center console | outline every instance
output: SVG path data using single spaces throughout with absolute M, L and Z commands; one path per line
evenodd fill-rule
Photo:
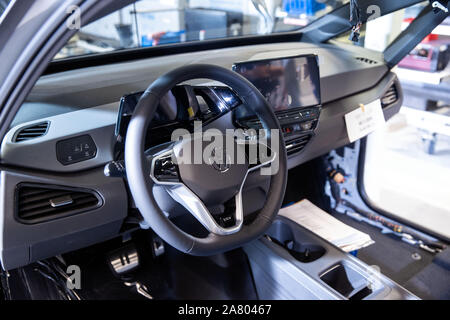
M 259 280 L 255 283 L 259 298 L 265 300 L 313 300 L 317 299 L 332 300 L 406 300 L 418 299 L 417 297 L 385 276 L 377 270 L 376 266 L 369 266 L 353 256 L 344 252 L 330 243 L 289 219 L 279 216 L 264 237 L 245 246 L 244 249 L 248 256 L 252 270 L 254 278 Z

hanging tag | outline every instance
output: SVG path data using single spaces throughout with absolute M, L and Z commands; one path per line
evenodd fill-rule
M 345 120 L 348 134 L 350 142 L 353 142 L 364 137 L 377 129 L 381 127 L 385 124 L 385 120 L 380 99 L 366 105 L 362 105 L 357 109 L 345 115 Z
M 352 31 L 349 37 L 349 40 L 355 43 L 359 43 L 360 39 L 360 32 L 361 24 L 358 24 L 352 28 Z

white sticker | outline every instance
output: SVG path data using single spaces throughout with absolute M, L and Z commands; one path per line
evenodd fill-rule
M 385 124 L 385 120 L 380 99 L 366 105 L 361 105 L 361 107 L 345 115 L 346 126 L 350 142 L 353 142 L 364 137 L 377 129 Z

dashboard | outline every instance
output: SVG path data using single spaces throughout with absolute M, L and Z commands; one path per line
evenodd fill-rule
M 122 159 L 125 135 L 130 118 L 140 96 L 149 84 L 161 75 L 179 66 L 194 63 L 212 63 L 234 70 L 248 79 L 263 93 L 274 109 L 284 133 L 288 156 L 288 167 L 292 168 L 349 143 L 345 127 L 344 115 L 367 103 L 381 99 L 386 120 L 398 112 L 402 102 L 402 91 L 397 79 L 384 63 L 381 54 L 361 48 L 337 44 L 318 45 L 301 43 L 285 43 L 239 47 L 175 55 L 70 71 L 45 76 L 40 79 L 17 115 L 9 131 L 2 141 L 0 155 L 0 256 L 3 267 L 10 269 L 115 237 L 126 230 L 127 219 L 135 208 L 128 194 L 126 180 L 104 176 L 104 168 L 109 162 Z M 224 129 L 237 127 L 246 130 L 261 128 L 261 124 L 231 89 L 220 84 L 202 81 L 177 85 L 161 101 L 155 119 L 150 126 L 146 143 L 149 147 L 169 141 L 171 132 L 178 127 L 192 130 L 194 121 L 201 120 L 205 125 Z M 264 201 L 267 182 L 254 178 L 246 182 L 247 210 L 252 212 L 258 209 L 249 207 Z M 173 212 L 175 208 L 168 204 L 164 211 Z
M 299 56 L 250 61 L 233 64 L 233 70 L 247 78 L 262 93 L 275 113 L 279 121 L 285 137 L 288 155 L 292 155 L 301 152 L 313 136 L 318 123 L 321 108 L 320 81 L 318 57 L 314 55 Z M 228 112 L 232 111 L 232 125 L 227 128 L 243 129 L 246 136 L 263 128 L 259 119 L 248 106 L 243 103 L 233 90 L 225 86 L 204 86 L 178 85 L 165 95 L 161 100 L 155 116 L 149 128 L 146 145 L 147 149 L 170 141 L 172 132 L 177 129 L 186 129 L 193 133 L 195 121 L 201 121 L 203 126 L 207 126 Z M 128 94 L 121 98 L 115 133 L 122 149 L 130 119 L 143 92 Z

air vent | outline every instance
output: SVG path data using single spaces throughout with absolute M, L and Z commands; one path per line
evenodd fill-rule
M 15 137 L 14 142 L 22 142 L 41 137 L 47 134 L 49 127 L 49 122 L 44 122 L 42 123 L 36 124 L 26 127 L 19 129 Z
M 311 139 L 313 137 L 310 135 L 306 135 L 308 136 L 304 136 L 287 141 L 286 142 L 286 146 L 287 154 L 290 155 L 296 154 L 300 152 L 304 149 Z
M 93 191 L 89 191 L 58 187 L 23 184 L 18 186 L 16 193 L 16 208 L 17 218 L 21 221 L 27 223 L 35 223 L 42 222 L 72 215 L 97 208 L 102 205 L 102 201 L 99 195 Z
M 247 128 L 252 129 L 258 130 L 263 128 L 261 122 L 258 118 L 253 118 L 249 119 L 242 121 L 244 126 Z
M 291 111 L 286 111 L 276 116 L 280 119 L 287 118 L 293 118 L 297 117 L 298 118 L 300 114 L 300 112 L 299 110 L 295 110 Z M 300 111 L 302 112 L 304 111 L 302 110 Z
M 393 84 L 386 93 L 382 96 L 381 101 L 383 109 L 384 108 L 388 107 L 398 101 L 398 93 L 395 84 Z
M 368 64 L 373 65 L 377 64 L 377 62 L 373 60 L 367 58 L 361 57 L 356 57 L 355 59 L 364 63 Z

